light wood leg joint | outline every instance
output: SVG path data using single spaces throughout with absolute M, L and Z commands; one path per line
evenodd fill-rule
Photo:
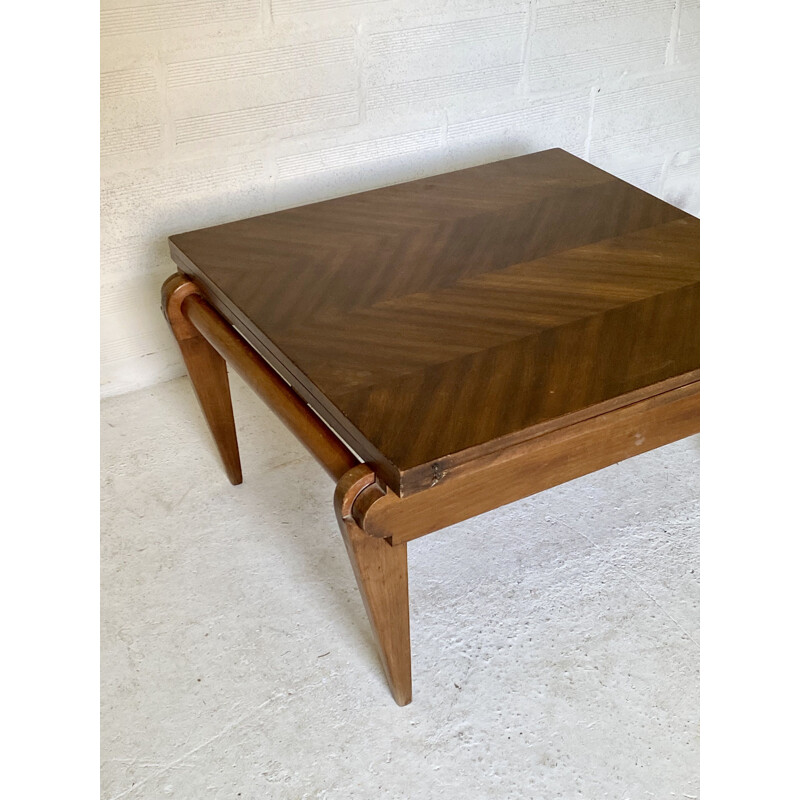
M 162 286 L 162 309 L 177 341 L 194 390 L 220 454 L 227 475 L 233 486 L 242 483 L 242 473 L 226 363 L 222 357 L 198 331 L 182 310 L 183 303 L 189 295 L 200 294 L 198 287 L 184 276 L 177 274 L 170 277 Z
M 337 519 L 377 644 L 382 664 L 395 700 L 401 706 L 408 704 L 412 698 L 411 659 L 409 617 L 407 552 L 406 543 L 394 546 L 387 540 L 366 535 L 353 517 L 354 504 L 361 493 L 368 492 L 375 483 L 375 475 L 367 465 L 360 464 L 347 472 L 337 484 L 334 502 Z

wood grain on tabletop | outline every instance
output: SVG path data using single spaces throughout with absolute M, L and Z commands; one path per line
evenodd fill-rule
M 699 363 L 699 220 L 571 155 L 556 149 L 172 236 L 172 256 L 221 312 L 398 495 L 405 496 L 439 483 L 444 459 L 451 469 L 509 441 L 530 438 L 596 406 L 622 405 L 667 382 L 671 387 L 696 380 Z

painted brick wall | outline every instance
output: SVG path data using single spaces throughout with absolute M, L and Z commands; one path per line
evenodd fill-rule
M 103 0 L 101 10 L 101 393 L 116 394 L 183 374 L 180 358 L 158 308 L 159 285 L 173 270 L 165 241 L 169 234 L 556 146 L 560 146 L 695 214 L 699 213 L 699 0 L 484 0 Z

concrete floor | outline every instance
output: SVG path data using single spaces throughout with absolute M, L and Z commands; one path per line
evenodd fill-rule
M 402 709 L 394 705 L 386 685 L 332 509 L 333 483 L 236 376 L 231 377 L 245 480 L 239 488 L 228 485 L 186 378 L 102 403 L 102 798 L 287 798 L 368 798 L 692 798 L 698 796 L 699 438 L 686 439 L 409 544 L 414 703 Z

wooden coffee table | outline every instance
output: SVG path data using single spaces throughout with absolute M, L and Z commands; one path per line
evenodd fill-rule
M 334 508 L 395 700 L 402 706 L 412 700 L 406 549 L 408 541 L 699 431 L 699 220 L 562 151 L 557 149 L 173 236 L 169 246 L 180 271 L 165 282 L 161 300 L 232 484 L 242 480 L 226 367 L 227 360 L 286 423 L 336 481 Z

